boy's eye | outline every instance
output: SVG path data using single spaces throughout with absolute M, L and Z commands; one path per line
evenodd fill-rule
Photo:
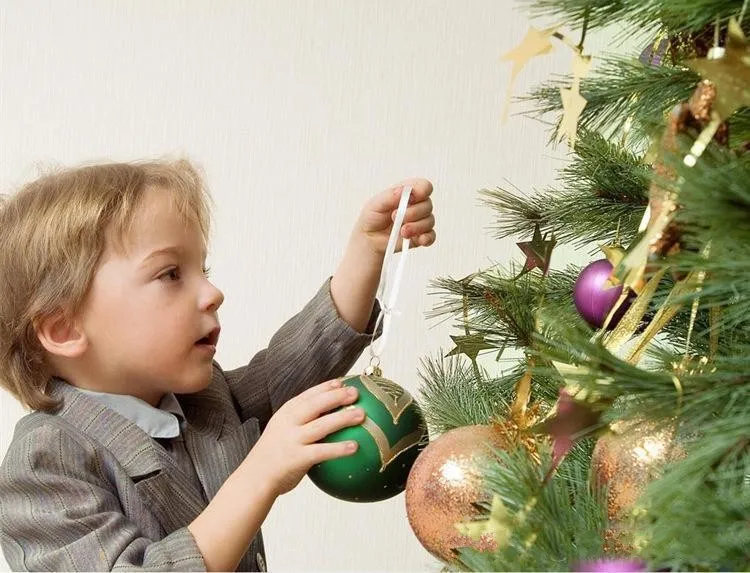
M 181 276 L 179 267 L 174 267 L 169 269 L 163 273 L 158 277 L 160 280 L 173 281 L 178 281 Z

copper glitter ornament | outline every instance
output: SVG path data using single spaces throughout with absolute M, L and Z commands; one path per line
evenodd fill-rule
M 709 125 L 713 106 L 716 100 L 716 87 L 711 81 L 704 80 L 699 83 L 688 101 L 675 107 L 669 117 L 667 128 L 663 134 L 661 142 L 662 152 L 676 153 L 679 147 L 678 140 L 680 135 L 687 133 L 699 134 Z M 651 217 L 649 225 L 659 219 L 663 211 L 674 212 L 679 208 L 672 193 L 661 185 L 660 181 L 676 181 L 677 175 L 673 168 L 658 160 L 654 166 L 656 177 L 649 190 Z M 650 253 L 655 257 L 677 253 L 680 248 L 680 231 L 672 220 L 652 243 Z M 721 145 L 727 145 L 729 136 L 727 123 L 721 123 L 714 132 L 707 135 Z
M 626 554 L 632 549 L 631 542 L 632 532 L 628 531 L 627 520 L 632 514 L 638 500 L 648 484 L 658 478 L 665 464 L 683 458 L 686 452 L 674 439 L 674 428 L 659 426 L 653 423 L 636 420 L 614 422 L 611 426 L 612 432 L 600 438 L 597 442 L 592 456 L 593 478 L 595 485 L 607 488 L 607 512 L 609 520 L 609 527 L 605 535 L 605 549 L 611 553 Z
M 493 450 L 506 447 L 505 438 L 490 425 L 473 425 L 450 430 L 430 443 L 418 457 L 408 477 L 405 496 L 407 515 L 411 526 L 420 543 L 433 555 L 446 562 L 454 561 L 453 550 L 460 547 L 470 547 L 482 551 L 492 551 L 496 544 L 493 536 L 485 534 L 476 541 L 460 533 L 456 525 L 470 520 L 480 515 L 480 510 L 473 504 L 489 500 L 482 483 L 481 464 Z

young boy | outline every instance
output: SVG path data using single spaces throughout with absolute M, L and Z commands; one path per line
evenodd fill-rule
M 219 337 L 218 311 L 224 296 L 207 278 L 208 197 L 199 173 L 186 160 L 86 166 L 51 174 L 30 183 L 0 206 L 0 383 L 33 412 L 20 420 L 0 470 L 0 536 L 5 557 L 14 570 L 263 570 L 265 563 L 260 527 L 276 497 L 294 488 L 314 463 L 354 453 L 357 443 L 316 443 L 329 433 L 364 420 L 361 409 L 332 410 L 356 401 L 356 393 L 332 379 L 344 375 L 370 341 L 377 309 L 373 303 L 392 220 L 402 189 L 401 184 L 374 197 L 362 209 L 340 266 L 309 303 L 273 336 L 268 346 L 240 369 L 224 371 L 213 359 Z M 416 246 L 429 246 L 435 239 L 430 182 L 411 179 L 412 197 L 401 233 Z

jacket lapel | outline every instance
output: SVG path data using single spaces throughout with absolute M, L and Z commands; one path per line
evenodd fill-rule
M 223 420 L 223 416 L 213 413 L 209 413 L 203 416 L 202 424 L 193 424 L 188 416 L 188 424 L 184 434 L 185 446 L 194 461 L 196 473 L 208 500 L 213 498 L 228 475 L 222 454 L 220 440 Z
M 215 370 L 212 384 L 202 391 L 194 394 L 177 396 L 188 422 L 184 435 L 185 445 L 193 460 L 196 471 L 208 499 L 212 499 L 227 478 L 240 464 L 257 438 L 257 420 L 254 419 L 241 423 L 223 378 Z
M 59 415 L 69 423 L 101 444 L 112 453 L 127 474 L 133 481 L 138 492 L 144 499 L 146 505 L 168 534 L 188 524 L 205 508 L 206 502 L 191 480 L 184 474 L 163 448 L 136 425 L 116 412 L 64 382 L 55 380 L 52 385 L 51 394 L 64 400 Z

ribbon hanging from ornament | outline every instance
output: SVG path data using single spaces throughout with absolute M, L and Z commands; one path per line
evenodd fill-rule
M 404 186 L 396 213 L 384 256 L 382 272 L 376 294 L 376 298 L 380 305 L 380 312 L 376 320 L 369 351 L 371 358 L 371 367 L 378 369 L 381 354 L 387 341 L 393 315 L 396 314 L 395 305 L 402 278 L 410 242 L 409 238 L 403 238 L 402 243 L 401 256 L 398 261 L 392 285 L 387 295 L 389 269 L 405 216 L 412 190 L 411 186 Z M 382 334 L 376 342 L 375 337 L 382 323 Z

